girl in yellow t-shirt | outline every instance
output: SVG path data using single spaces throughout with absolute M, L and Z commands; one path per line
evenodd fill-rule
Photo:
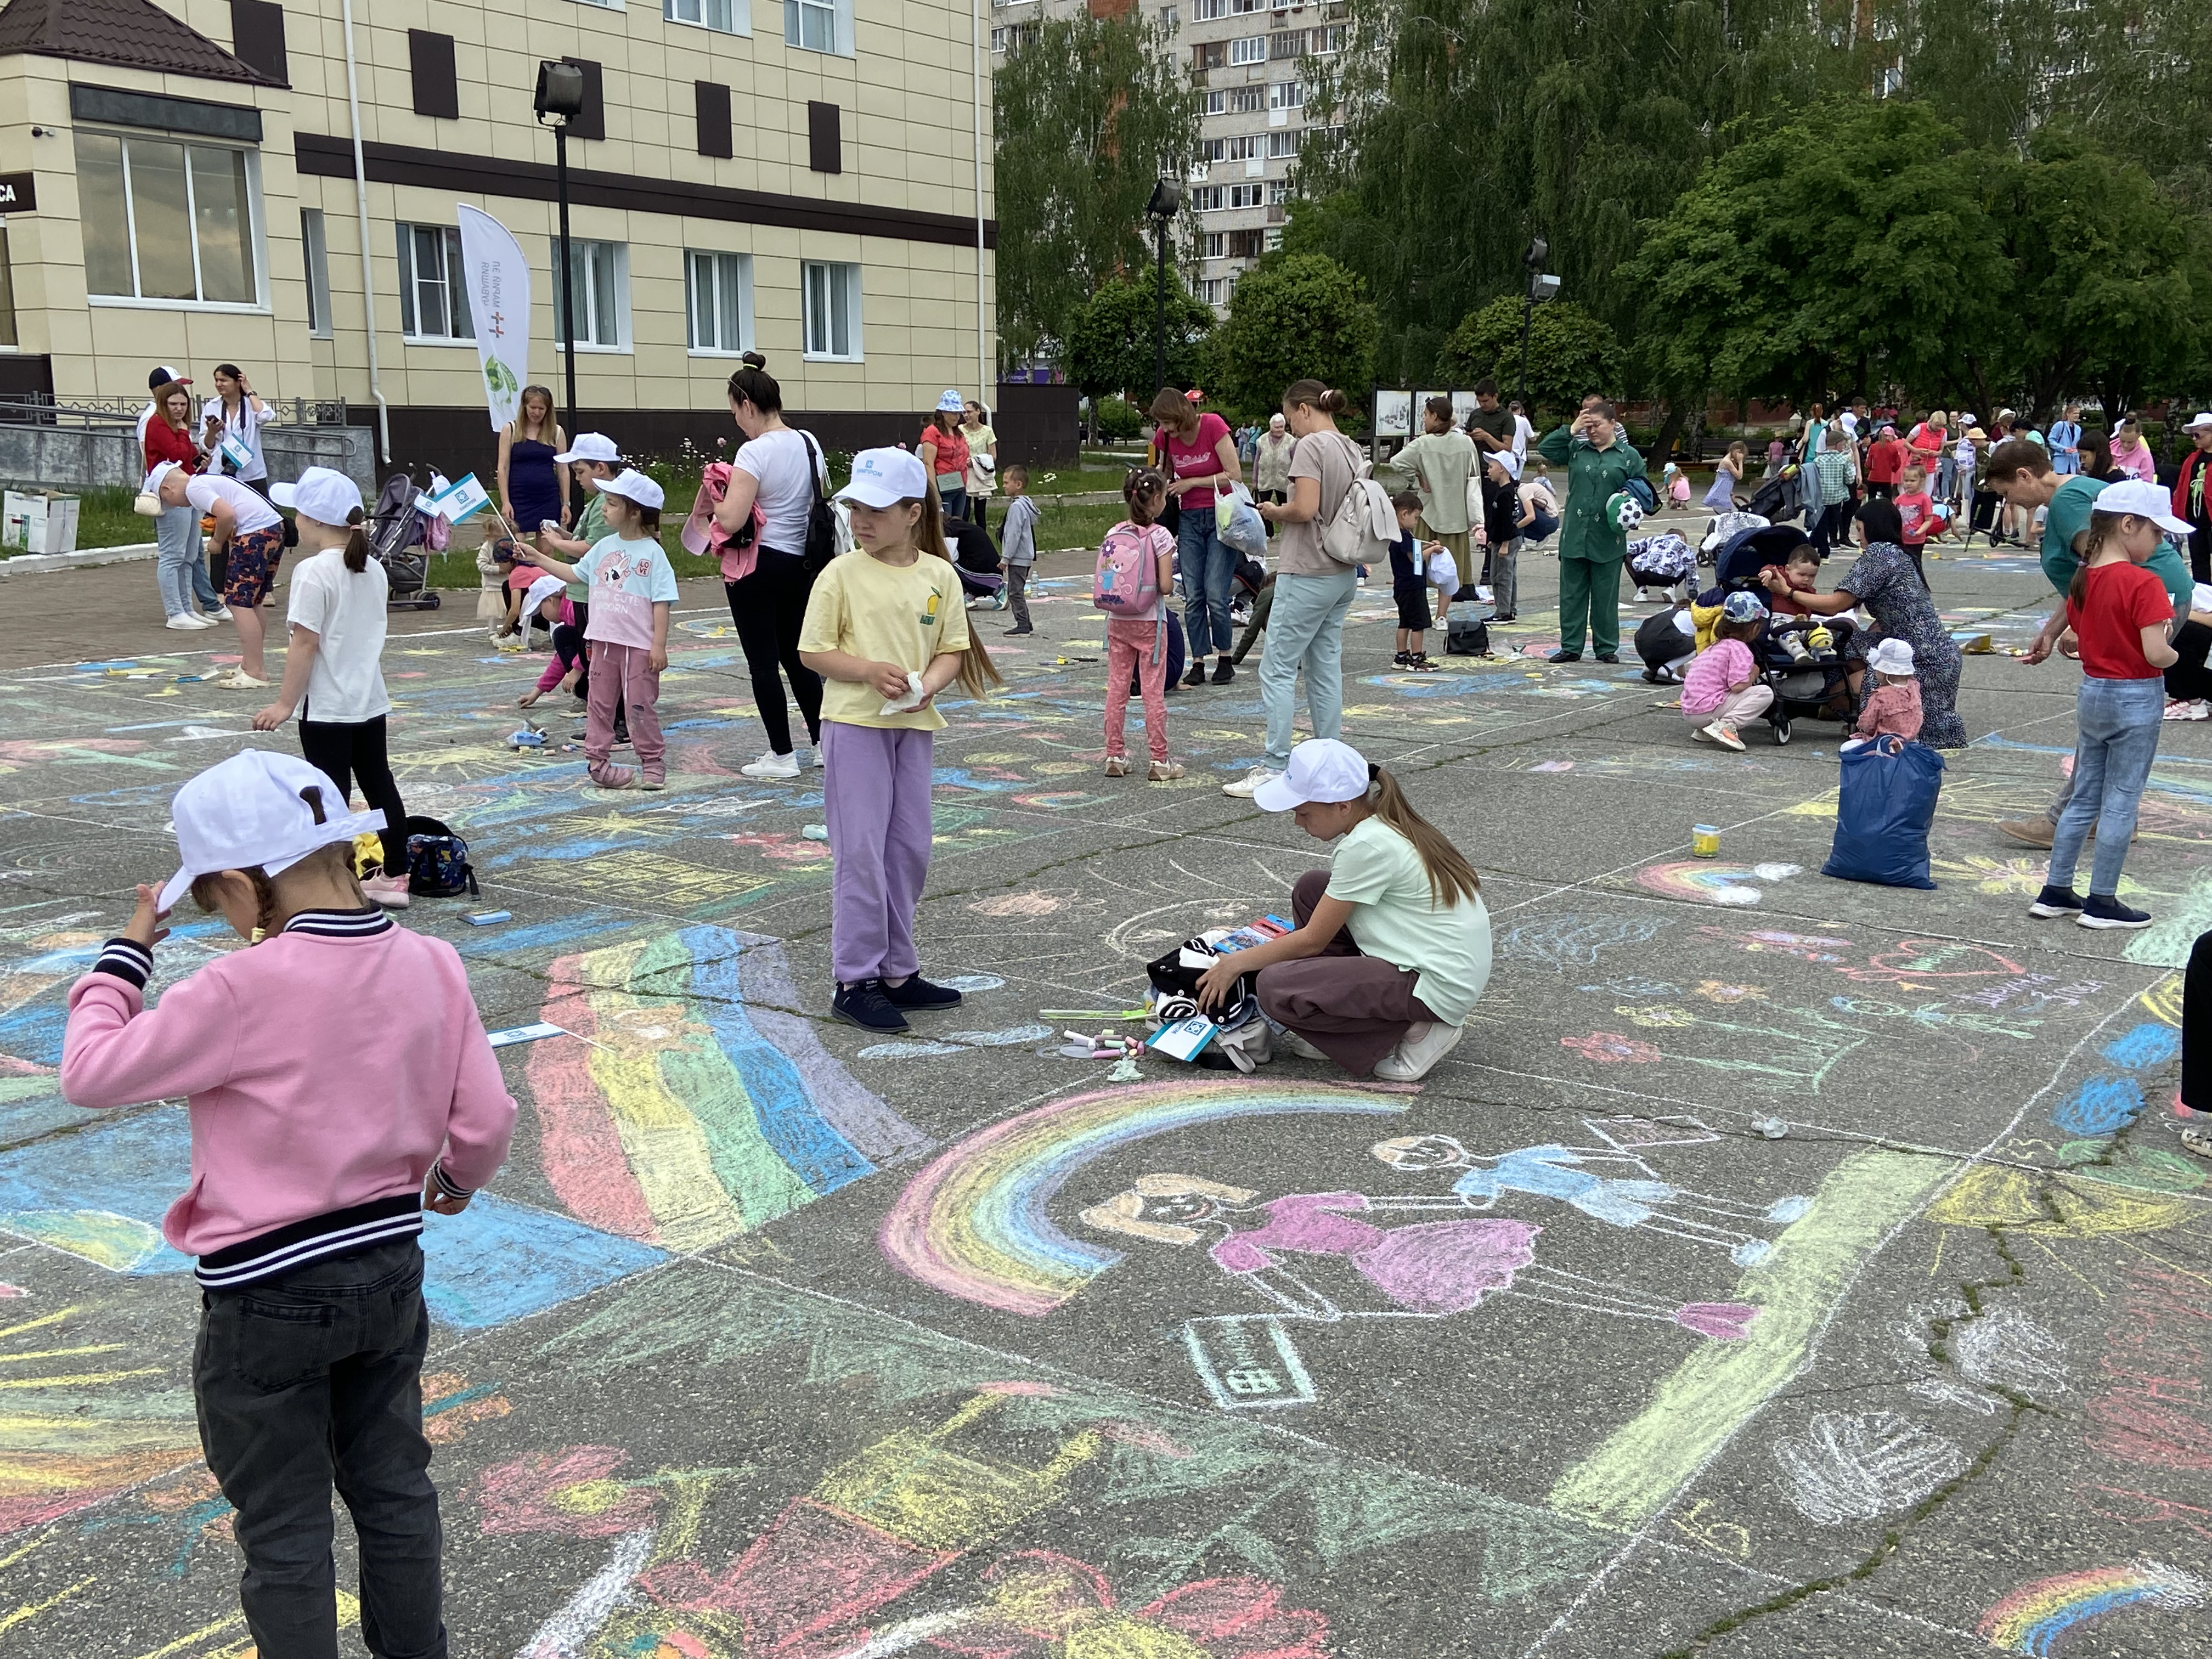
M 903 1010 L 947 1008 L 960 1002 L 960 992 L 921 977 L 912 921 L 925 884 L 933 836 L 931 806 L 933 732 L 946 724 L 933 698 L 957 678 L 973 696 L 1001 682 L 981 641 L 969 634 L 957 575 L 943 538 L 938 501 L 921 459 L 899 448 L 861 451 L 840 498 L 849 505 L 856 550 L 834 560 L 814 584 L 798 642 L 801 661 L 825 680 L 821 713 L 826 823 L 834 860 L 832 901 L 833 1017 L 874 1031 L 907 1030 Z

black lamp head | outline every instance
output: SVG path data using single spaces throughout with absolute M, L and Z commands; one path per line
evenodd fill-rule
M 584 111 L 586 96 L 583 71 L 575 65 L 554 59 L 540 62 L 533 103 L 534 111 L 541 122 L 551 118 L 564 125 L 572 121 Z

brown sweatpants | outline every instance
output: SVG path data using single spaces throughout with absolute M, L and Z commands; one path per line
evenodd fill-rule
M 1416 1024 L 1435 1023 L 1437 1017 L 1414 994 L 1418 975 L 1362 954 L 1347 930 L 1342 930 L 1318 957 L 1272 965 L 1260 972 L 1255 990 L 1266 1016 L 1308 1040 L 1349 1073 L 1367 1076 Z M 1304 927 L 1326 891 L 1329 872 L 1316 869 L 1299 878 L 1293 888 L 1293 921 Z

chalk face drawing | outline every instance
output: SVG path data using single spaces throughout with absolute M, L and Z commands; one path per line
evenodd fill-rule
M 1787 1498 L 1800 1512 L 1822 1525 L 1837 1526 L 1906 1509 L 1966 1468 L 1965 1451 L 1954 1443 L 1893 1413 L 1878 1412 L 1863 1414 L 1816 1413 L 1802 1436 L 1783 1439 L 1772 1448 Z
M 927 1145 L 927 1138 L 853 1079 L 823 1049 L 807 1021 L 775 1010 L 800 1005 L 787 981 L 780 943 L 703 925 L 555 960 L 543 1018 L 589 1041 L 534 1045 L 525 1073 L 543 1126 L 539 1153 L 552 1188 L 573 1214 L 605 1231 L 685 1252 L 708 1249 L 756 1230 Z
M 1152 1136 L 1245 1117 L 1338 1114 L 1389 1117 L 1407 1109 L 1406 1098 L 1313 1085 L 1267 1086 L 1176 1081 L 1083 1095 L 1048 1103 L 981 1129 L 947 1149 L 909 1182 L 881 1224 L 878 1240 L 885 1255 L 905 1273 L 951 1296 L 1000 1311 L 1033 1317 L 1047 1316 L 1121 1257 L 1119 1252 L 1064 1233 L 1047 1212 L 1049 1202 L 1072 1175 L 1097 1159 Z
M 1976 1623 L 1977 1632 L 1999 1648 L 2023 1655 L 2048 1656 L 2062 1653 L 2066 1639 L 2075 1629 L 2131 1609 L 2183 1610 L 2203 1605 L 2212 1588 L 2204 1579 L 2152 1560 L 2137 1561 L 2051 1576 L 2028 1583 L 1987 1610 Z

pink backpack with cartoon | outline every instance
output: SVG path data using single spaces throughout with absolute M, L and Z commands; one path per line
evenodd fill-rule
M 1125 520 L 1107 532 L 1097 558 L 1094 580 L 1094 606 L 1116 618 L 1126 620 L 1152 620 L 1163 615 L 1157 573 L 1158 538 L 1164 534 L 1156 524 L 1141 529 Z

